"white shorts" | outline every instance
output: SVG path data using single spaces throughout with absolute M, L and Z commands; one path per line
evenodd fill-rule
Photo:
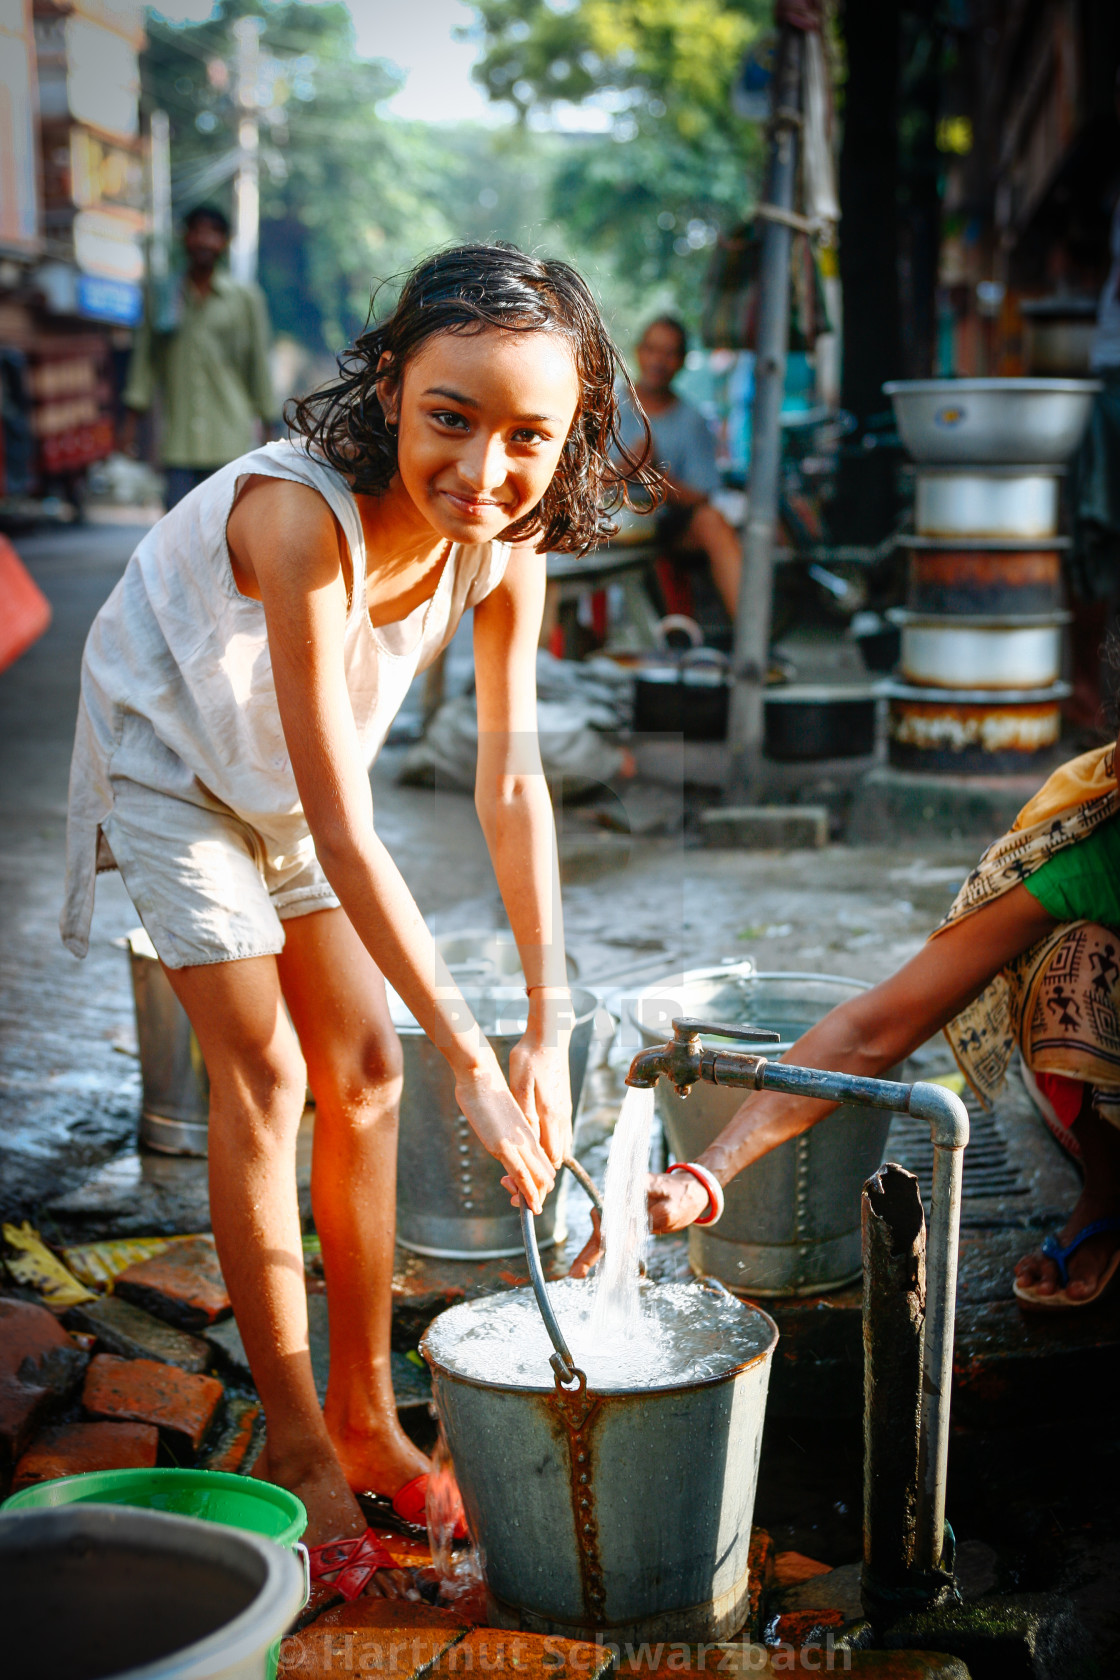
M 113 808 L 102 824 L 98 868 L 116 867 L 161 961 L 171 969 L 277 954 L 285 944 L 283 921 L 317 911 L 339 907 L 339 901 L 322 871 L 309 831 L 293 839 L 282 856 L 251 826 L 195 783 L 189 800 L 123 778 L 113 777 Z

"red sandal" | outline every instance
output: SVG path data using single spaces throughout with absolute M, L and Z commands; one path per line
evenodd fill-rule
M 426 1514 L 429 1473 L 422 1473 L 408 1482 L 392 1497 L 367 1491 L 359 1492 L 356 1496 L 365 1514 L 380 1526 L 387 1526 L 416 1539 L 427 1537 Z M 457 1508 L 452 1540 L 458 1542 L 467 1540 L 468 1536 L 464 1512 L 456 1490 Z
M 310 1582 L 327 1585 L 335 1589 L 349 1602 L 358 1597 L 378 1570 L 398 1568 L 391 1555 L 382 1547 L 371 1529 L 367 1528 L 361 1536 L 331 1541 L 308 1548 Z M 332 1574 L 336 1578 L 327 1581 Z

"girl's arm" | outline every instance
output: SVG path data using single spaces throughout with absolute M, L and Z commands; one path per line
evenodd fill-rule
M 511 1058 L 511 1088 L 530 1118 L 539 1121 L 542 1142 L 551 1161 L 557 1166 L 571 1144 L 571 1113 L 567 1050 L 572 1015 L 566 968 L 555 825 L 539 752 L 536 704 L 536 659 L 545 594 L 545 557 L 527 546 L 513 550 L 501 584 L 473 610 L 479 741 L 475 800 L 504 904 L 522 960 L 529 996 L 529 1030 Z
M 295 781 L 324 872 L 368 951 L 449 1063 L 455 1075 L 457 1098 L 483 1144 L 505 1167 L 508 1179 L 538 1212 L 555 1172 L 505 1083 L 493 1053 L 437 955 L 434 942 L 400 874 L 374 830 L 372 796 L 345 681 L 342 654 L 350 568 L 343 565 L 343 539 L 322 497 L 305 486 L 267 479 L 246 488 L 228 525 L 238 583 L 248 573 L 264 607 L 276 694 Z
M 963 1010 L 1007 963 L 1052 930 L 1057 922 L 1021 884 L 932 939 L 891 978 L 833 1010 L 801 1037 L 782 1059 L 796 1065 L 875 1077 L 904 1059 Z M 779 1144 L 807 1130 L 838 1105 L 765 1091 L 750 1094 L 720 1135 L 698 1159 L 724 1184 Z M 677 1230 L 689 1224 L 707 1208 L 707 1192 L 687 1174 L 660 1175 L 651 1182 L 650 1209 L 654 1231 Z

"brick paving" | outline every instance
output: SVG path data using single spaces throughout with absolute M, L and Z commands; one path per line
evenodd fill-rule
M 130 1468 L 153 1468 L 156 1463 L 159 1441 L 159 1429 L 147 1423 L 102 1421 L 72 1423 L 44 1429 L 17 1463 L 12 1481 L 12 1492 L 32 1484 L 71 1475 Z
M 224 1395 L 223 1385 L 213 1377 L 184 1372 L 172 1366 L 145 1359 L 126 1360 L 110 1354 L 97 1354 L 90 1363 L 82 1393 L 82 1402 L 90 1417 L 151 1423 L 173 1441 L 184 1436 L 194 1451 L 198 1450 Z

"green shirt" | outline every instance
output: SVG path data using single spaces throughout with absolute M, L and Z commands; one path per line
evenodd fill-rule
M 162 401 L 162 461 L 169 467 L 215 468 L 256 447 L 255 419 L 273 424 L 278 416 L 268 365 L 269 327 L 266 304 L 259 288 L 243 286 L 224 272 L 215 272 L 210 291 L 203 295 L 185 278 L 178 297 L 179 323 L 169 331 L 160 331 L 152 324 L 150 307 L 136 335 L 123 397 L 124 406 L 141 412 L 149 408 L 157 391 Z
M 1027 889 L 1048 912 L 1059 921 L 1086 920 L 1120 930 L 1120 815 L 1105 820 L 1085 839 L 1062 849 L 1023 881 Z

